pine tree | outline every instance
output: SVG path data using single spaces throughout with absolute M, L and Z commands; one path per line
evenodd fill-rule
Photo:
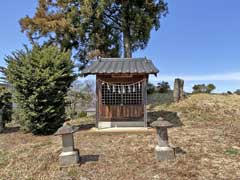
M 75 56 L 84 65 L 91 59 L 97 56 L 108 57 L 120 57 L 124 49 L 124 57 L 131 57 L 133 52 L 139 49 L 144 49 L 147 45 L 150 38 L 150 34 L 152 29 L 158 30 L 160 27 L 160 18 L 168 13 L 167 3 L 162 0 L 58 0 L 54 1 L 40 0 L 34 16 L 32 18 L 28 16 L 20 20 L 22 31 L 26 33 L 33 44 L 39 42 L 39 39 L 44 38 L 46 44 L 58 44 L 64 49 L 74 50 L 76 52 Z
M 55 132 L 63 123 L 65 119 L 65 107 L 64 98 L 66 95 L 68 89 L 75 78 L 73 74 L 73 63 L 70 59 L 71 55 L 69 52 L 63 52 L 55 46 L 41 47 L 34 46 L 32 50 L 27 49 L 15 52 L 10 56 L 6 57 L 7 66 L 6 73 L 8 81 L 13 85 L 13 94 L 20 112 L 20 123 L 23 129 L 27 131 L 30 131 L 34 134 L 49 134 Z

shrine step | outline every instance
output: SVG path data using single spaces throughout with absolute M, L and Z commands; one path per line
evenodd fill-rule
M 100 122 L 98 123 L 98 127 L 99 129 L 106 128 L 110 128 L 117 127 L 115 128 L 122 127 L 144 127 L 145 125 L 146 124 L 142 121 L 116 121 L 112 122 Z

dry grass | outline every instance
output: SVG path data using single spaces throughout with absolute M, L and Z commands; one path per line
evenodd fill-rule
M 240 96 L 234 95 L 229 96 L 217 95 L 201 95 L 192 95 L 182 102 L 174 104 L 164 104 L 160 105 L 156 102 L 149 106 L 149 109 L 158 115 L 163 115 L 170 121 L 176 124 L 176 127 L 169 130 L 170 138 L 170 143 L 176 148 L 177 156 L 175 160 L 167 162 L 160 162 L 156 161 L 154 155 L 155 137 L 155 133 L 97 133 L 81 130 L 75 134 L 76 147 L 80 149 L 82 160 L 81 166 L 60 169 L 58 166 L 58 155 L 61 150 L 61 142 L 59 137 L 49 136 L 33 136 L 30 134 L 24 134 L 20 132 L 13 132 L 0 135 L 0 179 L 6 180 L 25 179 L 41 179 L 45 180 L 52 179 L 61 180 L 76 179 L 93 179 L 100 180 L 117 179 L 121 180 L 134 179 L 211 179 L 240 179 L 240 121 L 239 117 L 240 113 Z M 76 124 L 83 121 L 79 120 L 74 122 Z M 86 124 L 91 124 L 89 118 Z

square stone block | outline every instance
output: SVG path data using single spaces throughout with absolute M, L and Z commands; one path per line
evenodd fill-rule
M 164 161 L 166 160 L 170 160 L 175 158 L 175 154 L 174 150 L 170 147 L 164 147 L 156 146 L 155 151 L 156 156 L 157 160 Z
M 67 166 L 79 164 L 80 160 L 79 151 L 77 150 L 70 152 L 62 152 L 59 156 L 59 162 L 61 166 Z

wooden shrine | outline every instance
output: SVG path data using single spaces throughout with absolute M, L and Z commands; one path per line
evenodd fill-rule
M 82 72 L 83 76 L 92 75 L 96 75 L 96 92 L 97 96 L 96 109 L 96 127 L 100 128 L 115 127 L 147 127 L 147 112 L 146 108 L 147 102 L 147 85 L 149 74 L 157 75 L 158 69 L 153 65 L 152 61 L 145 58 L 101 58 L 85 68 Z

